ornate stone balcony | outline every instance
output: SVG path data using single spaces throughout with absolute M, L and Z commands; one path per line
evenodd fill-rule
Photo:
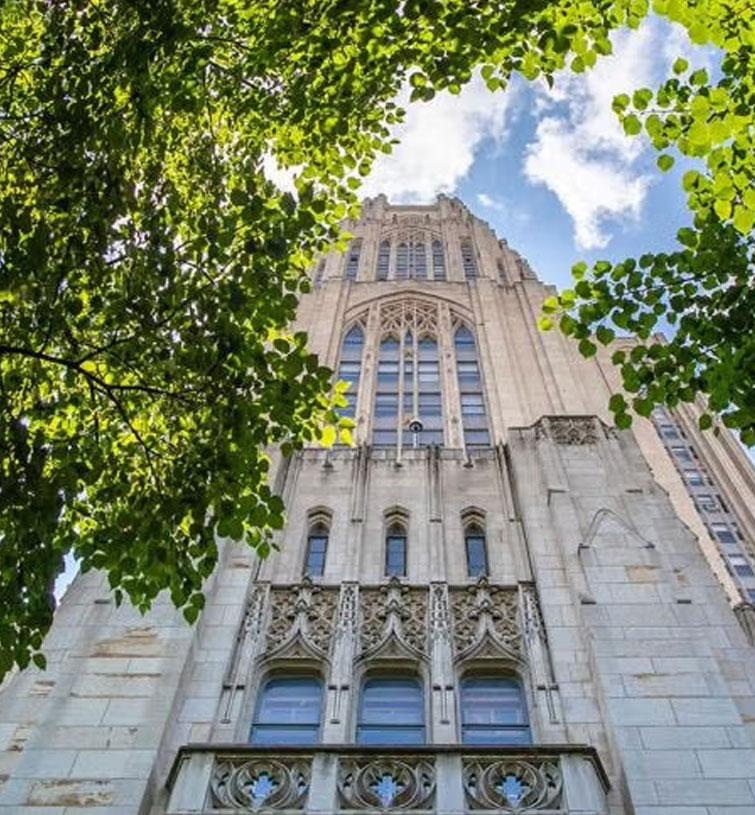
M 501 748 L 439 745 L 405 748 L 366 747 L 351 745 L 321 745 L 313 749 L 277 748 L 206 744 L 186 746 L 179 751 L 169 779 L 168 815 L 264 812 L 328 815 L 369 811 L 385 813 L 404 811 L 450 815 L 497 813 L 552 815 L 605 815 L 608 779 L 594 748 L 578 745 L 552 745 Z

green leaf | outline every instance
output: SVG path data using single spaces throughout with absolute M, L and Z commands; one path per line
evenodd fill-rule
M 672 69 L 675 74 L 680 75 L 686 72 L 689 66 L 689 64 L 686 59 L 680 57 L 675 60 L 673 64 Z
M 642 126 L 640 121 L 636 115 L 631 114 L 623 119 L 623 127 L 626 134 L 631 136 L 638 135 L 642 130 Z
M 597 346 L 592 342 L 585 338 L 579 341 L 578 350 L 582 356 L 588 358 L 594 356 L 597 350 Z
M 668 172 L 674 165 L 674 158 L 668 154 L 664 154 L 659 156 L 657 160 L 657 165 L 662 172 Z

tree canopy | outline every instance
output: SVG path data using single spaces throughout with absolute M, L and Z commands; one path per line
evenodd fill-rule
M 442 88 L 457 94 L 478 67 L 491 92 L 504 89 L 513 73 L 550 82 L 558 69 L 587 70 L 611 50 L 609 33 L 622 26 L 637 27 L 649 10 L 647 0 L 157 0 L 6 0 L 0 7 L 0 675 L 14 664 L 45 663 L 39 648 L 53 616 L 49 592 L 65 552 L 73 551 L 84 569 L 104 569 L 114 590 L 144 610 L 164 588 L 192 622 L 203 605 L 201 586 L 217 560 L 216 534 L 245 540 L 264 556 L 284 511 L 269 483 L 266 447 L 280 444 L 284 454 L 311 442 L 348 441 L 348 423 L 336 411 L 342 399 L 301 335 L 289 333 L 300 293 L 308 290 L 307 268 L 316 254 L 343 241 L 338 223 L 358 214 L 357 190 L 379 152 L 391 152 L 391 128 L 404 114 L 393 101 L 404 83 L 411 83 L 411 102 L 429 101 Z M 700 74 L 671 79 L 656 93 L 644 90 L 615 103 L 629 134 L 645 128 L 656 147 L 707 159 L 705 169 L 686 178 L 694 219 L 678 253 L 594 269 L 547 309 L 565 310 L 560 325 L 592 354 L 591 331 L 607 341 L 606 319 L 648 338 L 652 317 L 676 309 L 682 340 L 622 362 L 624 378 L 646 400 L 685 398 L 699 388 L 711 393 L 711 408 L 753 412 L 752 388 L 731 373 L 754 356 L 733 314 L 748 314 L 752 177 L 753 35 L 746 0 L 656 0 L 656 11 L 684 24 L 696 42 L 712 42 L 726 53 L 718 85 Z M 281 192 L 266 178 L 268 158 L 296 170 L 296 196 Z M 727 321 L 684 323 L 689 302 L 693 313 L 726 315 Z

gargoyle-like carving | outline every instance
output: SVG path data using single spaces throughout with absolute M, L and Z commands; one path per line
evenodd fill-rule
M 267 635 L 267 656 L 287 654 L 292 655 L 322 657 L 327 656 L 330 648 L 337 597 L 337 591 L 314 586 L 309 578 L 305 578 L 300 585 L 290 588 L 271 590 L 272 616 Z
M 502 759 L 483 758 L 464 761 L 463 779 L 466 797 L 470 809 L 496 810 L 511 813 L 529 812 L 534 810 L 559 809 L 562 797 L 562 777 L 557 760 L 548 758 L 528 760 L 513 758 Z
M 214 768 L 210 784 L 213 809 L 254 812 L 264 809 L 304 809 L 310 782 L 310 769 L 308 761 L 294 757 L 271 760 L 266 758 L 246 760 L 240 757 L 221 760 Z
M 361 650 L 363 656 L 381 653 L 387 654 L 387 649 L 395 656 L 401 655 L 419 657 L 426 653 L 427 625 L 427 590 L 403 586 L 398 578 L 393 577 L 388 584 L 378 589 L 361 590 L 362 623 L 361 628 Z
M 451 602 L 454 620 L 454 639 L 457 660 L 471 657 L 511 657 L 519 660 L 521 653 L 521 637 L 516 590 L 491 586 L 486 577 L 481 577 L 475 585 L 466 589 L 453 590 Z
M 426 760 L 406 757 L 401 760 L 386 758 L 372 760 L 368 758 L 341 759 L 339 766 L 338 788 L 342 803 L 349 809 L 361 809 L 378 810 L 383 812 L 397 810 L 426 809 L 432 808 L 435 789 L 435 768 Z

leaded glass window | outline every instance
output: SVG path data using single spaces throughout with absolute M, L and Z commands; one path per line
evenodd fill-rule
M 445 254 L 441 240 L 435 239 L 432 243 L 432 252 L 433 278 L 436 280 L 445 280 L 446 278 Z
M 469 280 L 477 277 L 477 267 L 472 243 L 470 239 L 466 238 L 461 240 L 460 244 L 462 259 L 462 265 L 465 279 Z
M 385 557 L 385 575 L 391 577 L 395 576 L 400 577 L 406 576 L 407 564 L 407 539 L 406 530 L 402 524 L 395 522 L 389 526 L 386 534 Z
M 365 745 L 419 745 L 425 743 L 424 706 L 422 687 L 418 679 L 411 677 L 378 677 L 367 679 L 362 687 L 357 730 L 357 743 Z
M 376 280 L 387 280 L 389 275 L 391 247 L 390 241 L 385 240 L 380 243 L 377 260 L 376 275 Z
M 409 276 L 409 250 L 407 244 L 401 241 L 398 246 L 396 252 L 396 279 L 407 279 Z
M 361 327 L 357 325 L 349 330 L 344 338 L 337 376 L 338 380 L 348 382 L 349 386 L 345 394 L 348 405 L 340 410 L 341 415 L 354 419 L 356 413 L 357 399 L 361 372 L 364 335 Z
M 324 523 L 318 522 L 311 527 L 307 540 L 307 547 L 305 557 L 304 573 L 308 576 L 322 576 L 324 572 L 327 550 L 329 531 L 327 527 Z
M 462 423 L 466 447 L 489 446 L 490 440 L 481 377 L 474 338 L 470 330 L 463 326 L 456 331 L 454 339 L 457 375 L 460 397 Z
M 261 745 L 313 745 L 318 743 L 319 739 L 322 693 L 322 683 L 317 677 L 275 677 L 268 680 L 263 687 L 259 695 L 250 735 L 250 743 Z
M 348 254 L 345 272 L 345 278 L 348 280 L 357 280 L 362 243 L 362 239 L 354 239 L 351 243 Z
M 488 574 L 488 569 L 485 536 L 481 527 L 476 524 L 471 524 L 465 530 L 465 545 L 468 577 L 480 577 Z
M 526 745 L 531 743 L 531 737 L 523 691 L 518 679 L 511 677 L 471 677 L 463 680 L 461 684 L 461 703 L 462 741 L 466 744 L 501 745 Z

